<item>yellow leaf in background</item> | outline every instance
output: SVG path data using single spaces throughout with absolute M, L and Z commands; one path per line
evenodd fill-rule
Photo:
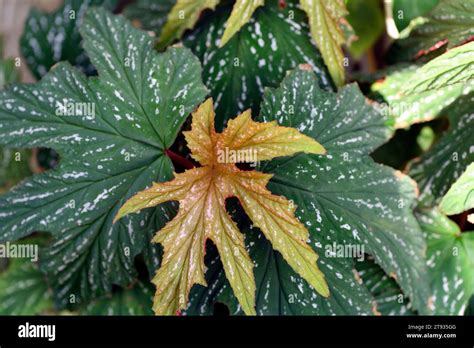
M 179 39 L 187 29 L 192 29 L 198 20 L 201 13 L 206 9 L 210 9 L 214 10 L 219 1 L 220 0 L 177 0 L 176 4 L 173 7 L 170 12 L 166 23 L 162 30 L 161 34 L 158 41 L 158 46 L 163 48 L 172 43 L 175 39 Z
M 296 207 L 284 197 L 274 195 L 265 187 L 272 175 L 254 171 L 241 170 L 236 166 L 236 162 L 266 160 L 281 156 L 288 156 L 300 152 L 322 154 L 326 152 L 318 142 L 292 128 L 278 126 L 276 122 L 266 123 L 253 122 L 249 110 L 230 121 L 223 133 L 216 133 L 214 126 L 214 112 L 212 100 L 208 99 L 193 113 L 192 130 L 184 133 L 193 157 L 203 166 L 176 175 L 173 180 L 163 183 L 154 183 L 152 187 L 133 196 L 120 209 L 115 220 L 128 214 L 169 201 L 179 201 L 179 210 L 175 218 L 166 224 L 156 235 L 153 241 L 163 244 L 164 254 L 161 266 L 153 279 L 156 289 L 153 308 L 156 314 L 169 315 L 186 308 L 190 290 L 194 284 L 206 285 L 204 274 L 204 256 L 206 239 L 212 240 L 217 248 L 228 280 L 244 312 L 249 315 L 255 314 L 255 282 L 253 272 L 253 264 L 245 248 L 244 237 L 225 209 L 225 198 L 237 197 L 248 216 L 290 265 L 298 273 L 323 296 L 329 296 L 329 290 L 323 274 L 316 264 L 318 256 L 307 243 L 310 234 L 294 215 Z
M 341 46 L 345 41 L 345 37 L 343 32 L 339 25 L 341 18 L 348 14 L 343 0 L 300 0 L 301 7 L 307 13 L 310 25 L 311 33 L 313 39 L 316 43 L 334 81 L 337 86 L 342 86 L 345 81 L 345 75 L 343 62 L 344 56 Z
M 222 37 L 220 45 L 221 47 L 225 45 L 230 39 L 236 33 L 251 19 L 252 15 L 256 9 L 264 4 L 264 0 L 236 0 L 230 16 L 226 24 L 226 28 Z

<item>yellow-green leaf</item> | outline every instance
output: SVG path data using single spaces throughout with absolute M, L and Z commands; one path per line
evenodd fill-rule
M 222 146 L 230 151 L 241 151 L 252 154 L 253 153 L 258 161 L 269 160 L 276 157 L 292 155 L 297 152 L 304 152 L 320 154 L 325 154 L 325 149 L 315 140 L 301 133 L 295 128 L 278 126 L 276 121 L 265 123 L 255 122 L 252 120 L 250 110 L 247 110 L 236 118 L 229 121 L 227 127 L 223 133 L 224 142 Z
M 339 25 L 340 18 L 348 14 L 343 0 L 300 0 L 301 6 L 308 16 L 311 30 L 311 34 L 319 49 L 334 81 L 337 86 L 343 85 L 345 80 L 345 75 L 343 63 L 344 56 L 342 51 L 341 46 L 345 41 L 345 37 L 343 32 Z
M 220 45 L 221 47 L 225 45 L 232 37 L 236 33 L 250 20 L 256 8 L 264 4 L 264 0 L 236 0 L 230 16 L 226 24 L 226 28 L 222 37 Z
M 215 115 L 212 100 L 208 99 L 193 115 L 192 130 L 184 133 L 193 157 L 203 165 L 175 175 L 174 180 L 163 183 L 155 183 L 152 187 L 133 196 L 120 209 L 115 220 L 133 212 L 169 201 L 179 201 L 179 211 L 175 218 L 156 234 L 154 241 L 162 244 L 165 250 L 162 264 L 153 281 L 157 288 L 153 308 L 156 314 L 169 315 L 186 308 L 190 290 L 194 284 L 206 285 L 204 259 L 206 239 L 212 240 L 217 247 L 227 278 L 244 312 L 249 315 L 255 314 L 255 281 L 253 273 L 253 264 L 246 250 L 243 236 L 225 209 L 225 199 L 237 196 L 248 215 L 293 269 L 297 272 L 317 291 L 324 296 L 329 296 L 329 290 L 323 274 L 316 264 L 318 256 L 308 244 L 309 233 L 294 215 L 296 206 L 282 196 L 273 195 L 266 187 L 271 175 L 258 172 L 241 170 L 236 165 L 240 157 L 228 155 L 237 152 L 259 153 L 256 160 L 292 155 L 297 152 L 320 154 L 326 152 L 319 143 L 289 127 L 280 127 L 275 123 L 259 123 L 251 120 L 250 112 L 246 111 L 230 122 L 228 128 L 221 133 L 216 132 L 214 126 Z
M 474 207 L 474 163 L 471 163 L 466 170 L 451 187 L 442 199 L 440 203 L 440 210 L 444 213 L 448 215 L 460 214 Z
M 218 4 L 219 0 L 177 0 L 168 16 L 167 22 L 163 28 L 159 39 L 158 46 L 164 48 L 175 40 L 181 38 L 182 34 L 188 29 L 192 29 L 198 20 L 201 12 L 207 9 L 214 9 L 217 4 Z
M 282 196 L 273 195 L 265 188 L 272 175 L 253 171 L 241 171 L 228 178 L 232 180 L 233 196 L 238 197 L 245 211 L 253 222 L 255 226 L 259 228 L 271 243 L 274 249 L 278 250 L 291 267 L 309 283 L 319 293 L 325 297 L 329 296 L 329 290 L 323 274 L 316 265 L 318 256 L 307 243 L 309 239 L 309 232 L 294 215 L 297 206 Z

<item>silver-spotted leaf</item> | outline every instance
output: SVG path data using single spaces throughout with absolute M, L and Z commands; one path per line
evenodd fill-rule
M 53 65 L 61 61 L 67 61 L 79 68 L 83 72 L 89 75 L 95 73 L 95 70 L 83 49 L 81 44 L 82 40 L 79 30 L 84 15 L 88 8 L 92 6 L 103 6 L 111 11 L 119 1 L 115 0 L 65 0 L 63 5 L 55 11 L 51 13 L 46 13 L 34 8 L 29 13 L 20 42 L 21 53 L 26 59 L 28 66 L 35 77 L 39 79 L 46 74 Z
M 153 39 L 145 33 L 134 28 L 121 16 L 114 16 L 97 7 L 86 14 L 81 30 L 85 50 L 98 72 L 99 78 L 87 78 L 67 63 L 59 64 L 37 84 L 15 86 L 0 95 L 0 143 L 10 146 L 27 147 L 50 147 L 58 151 L 60 160 L 58 168 L 34 176 L 0 198 L 0 241 L 17 239 L 36 231 L 52 232 L 56 242 L 42 255 L 41 265 L 56 290 L 56 299 L 60 305 L 69 305 L 70 296 L 74 294 L 76 302 L 104 294 L 110 290 L 112 284 L 128 285 L 135 276 L 134 259 L 149 242 L 150 237 L 168 217 L 159 210 L 148 210 L 112 225 L 113 216 L 128 197 L 152 183 L 170 178 L 173 170 L 171 162 L 164 152 L 173 142 L 186 117 L 208 93 L 201 81 L 201 70 L 199 62 L 187 48 L 172 48 L 160 55 L 153 48 Z M 158 254 L 150 250 L 147 258 L 154 259 Z
M 426 237 L 428 246 L 427 257 L 427 263 L 432 289 L 432 296 L 430 300 L 430 306 L 434 314 L 441 315 L 462 315 L 468 304 L 469 300 L 474 293 L 474 231 L 461 232 L 459 226 L 436 209 L 421 209 L 416 214 L 421 227 Z
M 470 94 L 460 97 L 445 111 L 450 117 L 451 127 L 432 148 L 418 159 L 414 160 L 410 169 L 410 175 L 418 182 L 422 199 L 425 205 L 431 206 L 435 203 L 438 203 L 450 188 L 455 181 L 459 178 L 466 169 L 468 165 L 474 161 L 474 139 L 472 135 L 474 132 L 474 115 L 472 111 L 474 103 L 474 94 L 472 91 Z
M 210 20 L 202 26 L 193 31 L 184 41 L 185 45 L 191 48 L 200 59 L 203 65 L 203 80 L 210 90 L 216 107 L 216 128 L 221 131 L 228 120 L 251 107 L 257 113 L 265 87 L 277 87 L 287 71 L 296 67 L 300 64 L 310 64 L 317 74 L 320 85 L 325 88 L 331 88 L 331 78 L 325 67 L 317 48 L 311 43 L 309 31 L 305 14 L 297 8 L 297 0 L 286 1 L 287 6 L 281 9 L 277 0 L 266 0 L 264 6 L 258 7 L 249 22 L 227 42 L 225 46 L 220 47 L 220 41 L 224 31 L 224 24 L 229 15 L 230 8 L 217 9 Z
M 320 250 L 319 266 L 326 276 L 326 280 L 330 288 L 330 295 L 328 299 L 319 295 L 291 269 L 278 252 L 274 251 L 270 243 L 256 228 L 252 227 L 251 221 L 246 218 L 241 207 L 234 202 L 230 202 L 228 207 L 232 214 L 239 223 L 239 229 L 245 232 L 245 242 L 251 258 L 255 263 L 254 273 L 257 286 L 256 301 L 257 315 L 369 315 L 373 313 L 375 301 L 368 291 L 360 282 L 356 275 L 352 258 L 328 258 L 323 254 L 325 249 L 320 247 L 320 239 L 325 244 L 323 239 L 318 238 L 310 243 L 315 250 Z M 209 287 L 195 287 L 190 295 L 190 305 L 186 311 L 185 315 L 212 315 L 215 302 L 224 303 L 229 307 L 231 314 L 243 315 L 243 311 L 234 295 L 226 278 L 220 261 L 214 248 L 208 248 L 206 280 Z
M 469 0 L 440 0 L 438 4 L 410 31 L 408 37 L 396 41 L 387 56 L 390 62 L 409 61 L 434 52 L 452 48 L 465 42 L 471 39 L 474 34 L 474 2 Z M 425 2 L 429 0 L 423 0 L 419 2 Z
M 285 267 L 281 255 L 271 249 L 265 239 L 251 238 L 246 241 L 252 258 L 256 261 L 257 314 L 363 314 L 376 312 L 364 286 L 358 283 L 354 272 L 353 255 L 338 257 L 334 249 L 348 245 L 363 248 L 365 253 L 372 254 L 387 274 L 395 278 L 414 308 L 427 314 L 428 285 L 424 257 L 425 242 L 411 209 L 415 198 L 415 185 L 409 178 L 389 168 L 376 164 L 367 155 L 387 139 L 390 131 L 386 125 L 386 119 L 369 106 L 355 85 L 345 87 L 337 94 L 320 90 L 315 74 L 298 69 L 285 78 L 280 88 L 267 91 L 261 109 L 260 119 L 267 122 L 275 120 L 280 124 L 297 128 L 301 132 L 319 140 L 327 151 L 327 156 L 319 156 L 303 154 L 289 158 L 276 159 L 261 165 L 260 170 L 273 174 L 268 186 L 274 192 L 293 200 L 297 208 L 296 214 L 310 232 L 311 245 L 320 256 L 320 266 L 326 277 L 331 295 L 327 300 L 310 290 L 296 274 L 292 274 L 290 281 L 281 278 L 290 271 Z M 201 304 L 217 296 L 217 300 L 232 303 L 224 283 L 216 276 L 216 286 L 224 286 L 223 290 L 217 290 L 209 283 L 209 293 L 192 294 L 191 298 Z M 200 306 L 194 303 L 193 310 L 199 310 Z
M 282 124 L 291 125 L 311 137 L 316 137 L 327 150 L 327 154 L 324 158 L 307 155 L 301 155 L 290 161 L 273 161 L 264 166 L 264 171 L 268 171 L 274 175 L 269 187 L 291 199 L 300 207 L 306 206 L 300 219 L 314 226 L 315 234 L 325 233 L 326 241 L 330 241 L 329 233 L 337 233 L 344 242 L 363 245 L 367 253 L 371 254 L 387 273 L 395 277 L 406 295 L 411 299 L 414 308 L 425 312 L 427 291 L 425 279 L 423 259 L 424 242 L 411 209 L 417 190 L 411 179 L 389 168 L 376 164 L 367 155 L 385 141 L 390 131 L 386 125 L 386 119 L 370 107 L 355 86 L 348 86 L 336 94 L 319 89 L 312 74 L 300 70 L 283 82 L 281 88 L 268 93 L 262 106 L 261 118 L 266 121 L 275 119 Z M 290 104 L 296 108 L 292 114 Z
M 474 208 L 474 163 L 471 163 L 466 170 L 452 186 L 440 202 L 440 210 L 447 215 L 459 214 Z

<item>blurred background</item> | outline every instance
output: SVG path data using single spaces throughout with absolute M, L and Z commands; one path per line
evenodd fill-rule
M 3 57 L 20 57 L 20 49 L 19 44 L 21 35 L 23 31 L 25 21 L 31 8 L 34 7 L 44 11 L 52 11 L 62 4 L 62 0 L 0 0 L 0 36 L 3 41 Z M 31 82 L 35 81 L 31 73 L 25 64 L 21 64 L 20 70 L 21 72 L 22 81 L 27 82 Z

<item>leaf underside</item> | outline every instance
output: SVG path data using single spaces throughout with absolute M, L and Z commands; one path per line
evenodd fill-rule
M 395 128 L 404 128 L 416 123 L 425 122 L 445 115 L 451 106 L 457 99 L 469 94 L 474 90 L 473 70 L 474 66 L 474 42 L 452 49 L 422 66 L 414 65 L 406 65 L 394 66 L 394 70 L 381 82 L 373 83 L 372 90 L 384 99 L 388 104 L 386 111 L 395 118 Z
M 474 3 L 471 1 L 459 0 L 440 0 L 437 6 L 424 16 L 427 19 L 413 28 L 408 37 L 397 41 L 387 54 L 388 60 L 392 62 L 407 61 L 419 58 L 421 56 L 426 55 L 435 50 L 449 49 L 461 44 L 474 36 Z

